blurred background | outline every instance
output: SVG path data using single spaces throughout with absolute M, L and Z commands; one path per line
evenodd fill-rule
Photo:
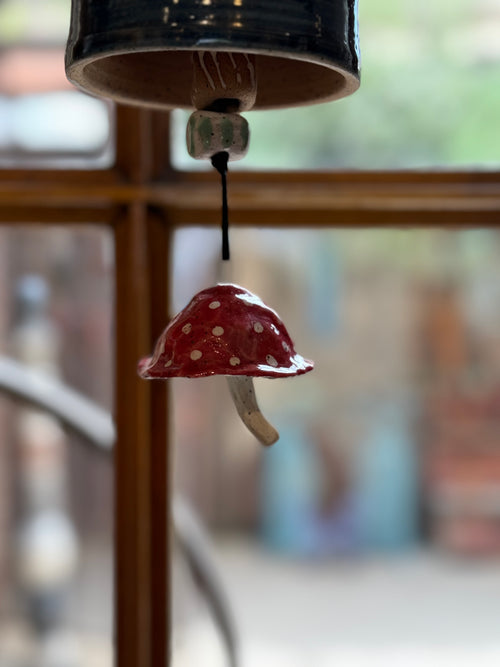
M 500 233 L 494 230 L 307 230 L 314 221 L 305 219 L 303 232 L 256 229 L 231 230 L 232 279 L 250 289 L 279 312 L 301 354 L 316 361 L 314 372 L 296 379 L 258 381 L 257 390 L 263 412 L 281 431 L 281 441 L 264 453 L 236 418 L 222 378 L 172 381 L 176 493 L 186 499 L 209 528 L 215 557 L 238 625 L 245 667 L 347 667 L 382 666 L 500 664 L 500 551 Z M 403 0 L 381 0 L 360 6 L 360 35 L 363 57 L 363 84 L 355 96 L 330 105 L 272 113 L 248 113 L 252 134 L 250 153 L 238 168 L 334 169 L 498 168 L 500 149 L 500 7 L 495 0 L 437 0 L 430 6 Z M 94 450 L 46 414 L 0 397 L 0 667 L 109 667 L 112 663 L 112 464 L 109 456 Z M 93 226 L 47 227 L 8 225 L 0 229 L 0 352 L 65 383 L 109 412 L 113 403 L 113 245 L 109 230 Z M 0 0 L 0 167 L 106 167 L 113 163 L 113 107 L 74 91 L 65 80 L 62 55 L 69 21 L 68 0 Z M 223 650 L 206 605 L 179 556 L 174 567 L 174 667 L 224 667 Z M 194 293 L 219 279 L 219 233 L 193 224 L 176 233 L 173 250 L 173 312 L 182 308 Z M 201 164 L 188 159 L 184 146 L 185 115 L 173 113 L 173 161 L 178 169 L 199 169 Z

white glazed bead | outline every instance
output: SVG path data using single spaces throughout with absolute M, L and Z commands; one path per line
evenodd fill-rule
M 255 55 L 235 52 L 195 51 L 193 55 L 193 78 L 191 95 L 193 106 L 197 109 L 201 109 L 227 112 L 239 112 L 251 109 L 255 103 L 257 90 L 256 78 Z
M 218 152 L 225 151 L 229 154 L 229 160 L 233 161 L 243 158 L 248 149 L 249 129 L 246 119 L 235 113 L 222 113 L 207 111 L 194 111 L 188 120 L 186 136 L 188 153 L 195 159 L 209 159 Z

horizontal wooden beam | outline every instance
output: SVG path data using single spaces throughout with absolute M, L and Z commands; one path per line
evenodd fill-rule
M 76 184 L 84 187 L 87 185 L 95 183 L 116 183 L 123 180 L 120 172 L 117 168 L 95 169 L 73 169 L 62 166 L 61 168 L 39 169 L 30 168 L 22 169 L 13 169 L 0 168 L 0 187 L 5 187 L 15 183 L 32 187 L 36 184 L 57 184 L 61 185 L 66 184 Z
M 42 205 L 38 204 L 13 206 L 13 204 L 5 205 L 0 204 L 0 224 L 7 225 L 15 224 L 71 225 L 80 224 L 109 225 L 114 218 L 116 209 L 109 206 L 70 206 L 66 205 L 60 206 L 52 204 Z
M 288 227 L 500 227 L 500 175 L 487 172 L 461 173 L 354 173 L 350 175 L 333 173 L 271 173 L 266 175 L 238 172 L 230 175 L 228 188 L 231 225 Z M 114 216 L 117 209 L 135 203 L 161 209 L 171 227 L 190 225 L 216 225 L 220 223 L 221 195 L 217 174 L 211 173 L 178 174 L 167 182 L 124 182 L 106 177 L 95 182 L 86 179 L 70 182 L 29 180 L 25 181 L 0 181 L 0 224 L 31 222 L 50 224 L 63 223 L 107 224 Z

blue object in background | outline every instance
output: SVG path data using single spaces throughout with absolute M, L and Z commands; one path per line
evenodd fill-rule
M 279 441 L 266 451 L 263 459 L 262 480 L 262 532 L 264 543 L 274 549 L 297 554 L 309 553 L 313 546 L 313 518 L 315 513 L 316 497 L 318 485 L 318 471 L 314 453 L 305 438 L 303 429 L 296 422 L 285 420 L 283 424 L 277 424 L 280 435 Z
M 418 532 L 418 466 L 415 448 L 415 444 L 412 439 L 407 409 L 396 403 L 382 406 L 378 412 L 372 431 L 362 446 L 358 462 L 357 487 L 358 514 L 361 545 L 364 550 L 399 550 L 413 546 L 417 542 Z
M 353 552 L 358 546 L 356 504 L 351 491 L 346 492 L 345 497 L 327 513 L 321 506 L 321 496 L 324 479 L 329 470 L 322 463 L 318 449 L 308 438 L 306 429 L 289 418 L 285 420 L 283 426 L 279 424 L 280 440 L 267 451 L 263 459 L 262 488 L 262 527 L 264 543 L 271 548 L 291 554 L 309 556 L 322 556 Z

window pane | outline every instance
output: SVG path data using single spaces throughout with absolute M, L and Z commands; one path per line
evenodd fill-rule
M 500 392 L 500 290 L 500 233 L 490 230 L 457 231 L 411 230 L 318 231 L 234 229 L 231 234 L 232 274 L 223 276 L 254 291 L 280 314 L 300 353 L 316 362 L 314 371 L 300 377 L 280 380 L 256 379 L 256 391 L 263 413 L 280 430 L 281 439 L 269 449 L 261 448 L 236 417 L 223 377 L 173 380 L 177 491 L 188 497 L 210 526 L 230 599 L 233 603 L 247 663 L 263 666 L 290 665 L 396 666 L 413 664 L 468 665 L 480 654 L 482 664 L 493 667 L 500 657 L 498 630 L 500 566 L 500 421 L 498 407 Z M 175 245 L 174 306 L 177 312 L 195 292 L 219 280 L 220 231 L 194 228 L 178 232 Z M 211 648 L 202 629 L 210 624 L 201 608 L 184 618 L 185 643 L 205 642 L 207 665 Z
M 28 665 L 78 667 L 112 667 L 112 505 L 113 471 L 109 451 L 114 437 L 109 413 L 112 401 L 112 238 L 107 230 L 94 227 L 70 227 L 26 228 L 15 226 L 0 229 L 0 415 L 2 439 L 0 453 L 0 664 L 7 666 Z M 21 399 L 24 392 L 39 394 L 41 402 L 51 402 L 68 423 L 84 426 L 68 428 L 51 411 Z M 91 409 L 84 401 L 93 401 Z M 72 399 L 71 390 L 79 395 Z
M 112 157 L 111 136 L 111 107 L 102 101 L 72 90 L 10 96 L 0 96 L 0 166 L 71 166 L 85 168 L 108 167 Z
M 57 166 L 87 168 L 109 167 L 113 158 L 112 133 L 113 109 L 111 105 L 77 91 L 66 79 L 64 69 L 64 47 L 69 27 L 70 2 L 66 0 L 53 0 L 41 3 L 36 0 L 17 0 L 0 2 L 0 41 L 4 47 L 0 55 L 0 166 Z
M 360 40 L 362 56 L 362 86 L 352 97 L 325 105 L 273 112 L 251 112 L 247 114 L 252 134 L 249 153 L 240 164 L 243 168 L 323 169 L 328 168 L 379 169 L 434 167 L 499 167 L 500 137 L 497 120 L 500 114 L 500 16 L 498 3 L 490 0 L 437 0 L 432 3 L 416 3 L 411 0 L 379 0 L 375 2 L 361 2 L 359 8 Z M 184 146 L 186 115 L 179 112 L 176 119 L 175 162 L 180 168 L 195 169 L 201 165 L 189 157 Z

